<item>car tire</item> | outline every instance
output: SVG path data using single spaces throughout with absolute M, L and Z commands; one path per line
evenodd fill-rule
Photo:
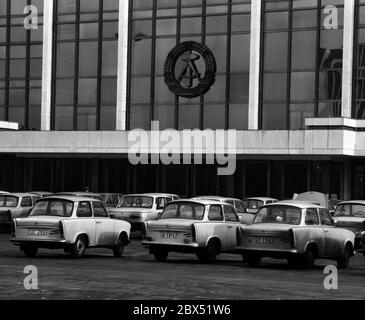
M 22 250 L 26 256 L 26 257 L 30 258 L 34 258 L 37 254 L 38 252 L 38 248 L 34 246 L 27 246 L 29 245 L 22 247 Z
M 337 264 L 339 269 L 345 269 L 348 267 L 353 251 L 352 253 L 352 248 L 351 246 L 347 244 L 345 248 L 344 253 L 341 257 L 337 259 Z
M 307 248 L 305 252 L 301 257 L 301 267 L 304 269 L 313 269 L 315 260 L 315 256 L 314 252 L 312 248 Z
M 123 235 L 120 235 L 118 239 L 117 245 L 113 248 L 113 253 L 115 257 L 122 257 L 122 256 L 124 252 L 125 245 L 125 241 Z
M 87 238 L 84 236 L 78 236 L 75 242 L 72 246 L 70 252 L 72 257 L 75 258 L 80 258 L 84 257 L 87 247 Z
M 244 261 L 250 266 L 248 267 L 254 268 L 258 268 L 261 262 L 261 257 L 255 254 L 248 254 L 244 257 Z
M 204 263 L 212 263 L 216 260 L 218 253 L 218 251 L 216 245 L 213 243 L 209 243 L 208 246 L 199 250 L 196 255 L 199 260 L 200 261 Z
M 166 262 L 168 257 L 168 252 L 165 250 L 155 250 L 153 253 L 154 256 L 157 262 Z

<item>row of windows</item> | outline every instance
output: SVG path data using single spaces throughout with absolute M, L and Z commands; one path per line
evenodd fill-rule
M 0 0 L 0 120 L 18 122 L 21 129 L 30 130 L 40 130 L 41 98 L 42 60 L 43 21 L 42 17 L 43 7 L 43 0 L 22 0 L 18 1 Z M 24 25 L 25 19 L 29 12 L 25 8 L 28 4 L 36 7 L 38 15 L 37 21 L 29 20 L 32 24 L 32 28 L 26 29 Z

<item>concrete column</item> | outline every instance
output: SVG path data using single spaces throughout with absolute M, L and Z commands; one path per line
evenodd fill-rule
M 250 75 L 249 88 L 248 127 L 249 130 L 258 130 L 259 126 L 259 94 L 260 72 L 260 59 L 261 37 L 261 12 L 262 0 L 253 0 L 251 6 L 251 30 L 250 53 Z
M 118 69 L 117 92 L 116 122 L 116 130 L 126 130 L 126 117 L 127 95 L 127 77 L 128 55 L 128 29 L 129 7 L 129 0 L 119 0 L 119 20 L 118 43 Z
M 352 177 L 351 166 L 351 162 L 350 160 L 346 160 L 344 163 L 344 167 L 343 184 L 343 200 L 350 200 L 352 197 L 351 191 L 352 189 L 352 182 L 351 175 Z
M 354 38 L 355 9 L 355 0 L 345 0 L 344 3 L 344 33 L 343 48 L 343 65 L 342 88 L 342 111 L 341 116 L 347 118 L 351 118 L 352 112 L 352 90 L 353 68 L 353 60 Z
M 44 0 L 43 33 L 43 48 L 42 71 L 42 90 L 41 113 L 41 131 L 49 131 L 51 128 L 51 95 L 52 73 L 52 53 L 53 31 L 53 11 L 54 1 Z

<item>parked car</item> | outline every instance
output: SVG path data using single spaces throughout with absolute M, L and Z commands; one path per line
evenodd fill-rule
M 178 197 L 177 195 L 157 193 L 146 193 L 144 194 L 136 194 L 126 195 L 122 197 L 117 207 L 118 208 L 109 208 L 109 212 L 112 218 L 125 220 L 129 222 L 132 226 L 132 231 L 141 230 L 143 222 L 147 221 L 156 220 L 162 212 L 165 207 L 167 203 L 173 201 L 174 198 Z
M 104 198 L 100 194 L 89 192 L 61 192 L 53 194 L 56 196 L 70 196 L 83 197 L 95 199 L 102 201 L 104 201 Z
M 327 208 L 306 202 L 294 201 L 284 201 L 264 206 L 260 209 L 254 221 L 253 225 L 241 228 L 241 232 L 237 239 L 238 243 L 238 249 L 242 254 L 245 260 L 250 266 L 257 267 L 263 257 L 268 257 L 282 259 L 287 259 L 289 264 L 293 266 L 298 266 L 306 268 L 312 268 L 316 259 L 323 258 L 336 260 L 339 267 L 344 269 L 348 266 L 350 259 L 354 254 L 354 234 L 346 229 L 335 228 L 333 220 Z
M 102 193 L 100 194 L 103 198 L 107 208 L 116 208 L 120 200 L 123 196 L 123 194 L 113 193 Z
M 34 194 L 42 198 L 44 197 L 51 196 L 52 194 L 51 192 L 41 191 L 32 191 L 28 193 Z
M 37 201 L 40 197 L 36 195 L 28 193 L 9 193 L 0 195 L 0 227 L 3 229 L 9 229 L 11 225 L 13 219 L 28 216 L 31 210 Z
M 87 248 L 100 247 L 108 248 L 112 249 L 115 256 L 120 257 L 123 253 L 124 247 L 129 243 L 130 229 L 130 224 L 124 221 L 116 220 L 110 218 L 103 202 L 97 199 L 82 197 L 60 196 L 51 196 L 38 201 L 28 217 L 24 218 L 19 218 L 14 220 L 14 236 L 11 240 L 13 243 L 20 246 L 20 250 L 24 252 L 27 257 L 34 257 L 37 253 L 39 248 L 58 249 L 62 249 L 76 258 L 83 257 Z
M 363 233 L 365 233 L 365 201 L 347 201 L 339 204 L 337 207 L 334 215 L 336 227 L 343 228 L 347 229 L 351 231 L 355 234 L 355 250 L 361 249 L 361 238 Z
M 221 202 L 209 200 L 179 200 L 168 204 L 157 221 L 151 221 L 144 223 L 142 232 L 143 238 L 142 242 L 150 251 L 150 253 L 154 255 L 156 260 L 161 262 L 165 261 L 168 257 L 169 252 L 195 253 L 200 261 L 208 263 L 213 262 L 220 253 L 235 253 L 236 247 L 236 234 L 241 224 L 235 210 L 231 205 Z
M 265 205 L 273 203 L 280 201 L 277 199 L 266 197 L 251 197 L 249 198 L 245 198 L 243 201 L 244 206 L 247 212 L 252 214 L 256 215 L 260 208 Z
M 242 224 L 246 224 L 248 225 L 252 224 L 254 218 L 253 214 L 247 212 L 244 206 L 243 201 L 239 199 L 226 197 L 212 196 L 202 196 L 198 197 L 192 198 L 192 200 L 209 200 L 227 203 L 231 205 L 235 208 L 240 221 Z

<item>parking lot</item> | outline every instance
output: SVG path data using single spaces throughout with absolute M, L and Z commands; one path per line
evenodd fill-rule
M 361 254 L 353 258 L 348 269 L 339 272 L 338 283 L 338 290 L 325 290 L 323 283 L 326 276 L 323 272 L 324 266 L 334 262 L 318 260 L 314 270 L 293 270 L 287 266 L 286 261 L 265 259 L 259 269 L 249 268 L 242 263 L 240 256 L 222 255 L 217 262 L 211 265 L 200 264 L 192 254 L 171 254 L 167 263 L 158 263 L 141 244 L 138 234 L 134 234 L 131 244 L 126 248 L 123 258 L 113 258 L 111 250 L 97 249 L 89 250 L 84 259 L 76 260 L 71 258 L 61 250 L 40 250 L 39 256 L 33 259 L 25 258 L 18 248 L 9 242 L 9 235 L 0 234 L 0 299 L 192 299 L 340 299 L 365 299 L 364 279 L 365 275 L 365 259 Z M 38 267 L 39 290 L 25 291 L 23 283 L 25 277 L 24 268 L 29 265 Z

